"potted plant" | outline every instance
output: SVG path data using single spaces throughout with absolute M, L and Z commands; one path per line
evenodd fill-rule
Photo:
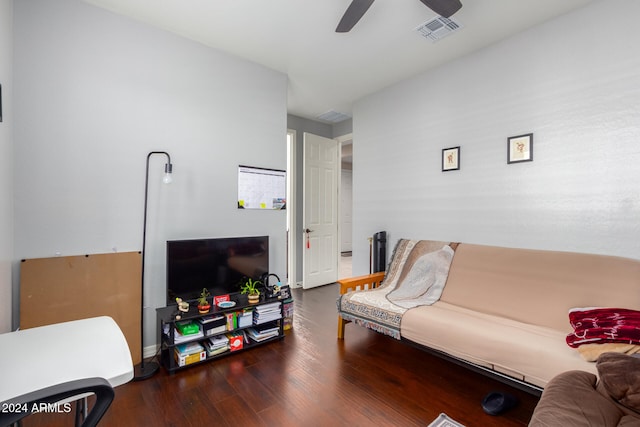
M 198 303 L 197 307 L 200 314 L 204 314 L 208 313 L 211 307 L 210 303 L 208 302 L 207 297 L 211 295 L 207 289 L 208 288 L 203 288 L 199 298 L 198 299 Z
M 242 286 L 241 289 L 241 294 L 247 294 L 249 304 L 250 303 L 255 303 L 259 302 L 260 295 L 260 291 L 257 287 L 262 283 L 258 280 L 254 280 L 249 277 Z

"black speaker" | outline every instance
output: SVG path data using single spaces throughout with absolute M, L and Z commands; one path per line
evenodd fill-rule
M 386 270 L 386 250 L 387 240 L 386 231 L 382 231 L 374 234 L 373 239 L 373 272 L 380 272 Z

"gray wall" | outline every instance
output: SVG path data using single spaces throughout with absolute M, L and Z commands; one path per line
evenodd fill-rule
M 286 169 L 286 112 L 287 76 L 75 0 L 31 0 L 15 2 L 15 259 L 138 250 L 142 245 L 145 157 L 152 150 L 168 150 L 174 164 L 174 182 L 169 186 L 161 185 L 164 157 L 152 157 L 150 173 L 145 310 L 145 346 L 155 343 L 155 307 L 165 305 L 165 241 L 170 239 L 251 235 L 269 235 L 271 240 L 270 270 L 285 276 L 285 212 L 275 211 L 237 210 L 237 168 L 239 164 Z
M 354 275 L 368 272 L 368 237 L 380 230 L 388 230 L 390 251 L 398 238 L 419 238 L 469 242 L 496 245 L 609 254 L 640 258 L 640 167 L 640 119 L 640 56 L 636 53 L 640 30 L 635 18 L 640 15 L 640 2 L 629 0 L 594 3 L 452 63 L 369 96 L 357 102 L 354 111 Z M 534 132 L 534 162 L 506 164 L 506 141 L 509 136 Z M 441 149 L 460 145 L 461 149 L 461 171 L 441 173 Z M 598 35 L 603 16 L 622 30 Z
M 13 0 L 0 0 L 0 85 L 2 85 L 2 106 L 3 120 L 0 124 L 0 334 L 11 330 L 12 297 L 11 286 L 11 267 L 13 256 L 13 140 L 12 130 L 13 126 L 12 94 L 13 90 L 12 72 L 13 64 Z
M 341 122 L 332 125 L 332 133 L 334 138 L 340 137 L 348 134 L 352 133 L 353 127 L 353 119 L 348 119 Z

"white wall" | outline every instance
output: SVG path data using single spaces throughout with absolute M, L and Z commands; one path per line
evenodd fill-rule
M 287 80 L 285 75 L 222 53 L 163 31 L 158 30 L 75 0 L 28 0 L 15 3 L 15 259 L 98 253 L 141 250 L 142 237 L 145 161 L 148 151 L 168 150 L 174 165 L 174 182 L 166 187 L 160 184 L 165 157 L 152 156 L 150 175 L 146 281 L 145 346 L 155 342 L 155 307 L 165 305 L 165 241 L 169 239 L 269 234 L 271 246 L 270 270 L 285 277 L 285 212 L 237 210 L 237 168 L 239 164 L 286 169 L 286 106 Z
M 368 237 L 380 229 L 389 231 L 389 253 L 399 238 L 425 238 L 507 246 L 601 253 L 640 258 L 640 167 L 640 57 L 638 53 L 640 2 L 629 0 L 597 2 L 469 56 L 360 100 L 354 111 L 354 275 L 368 272 Z M 534 162 L 506 165 L 506 137 L 534 132 Z M 441 149 L 461 145 L 461 171 L 441 173 Z M 616 25 L 603 33 L 603 19 Z
M 0 0 L 0 84 L 2 88 L 2 112 L 3 120 L 0 124 L 0 334 L 11 330 L 12 309 L 11 274 L 11 265 L 13 258 L 13 154 L 13 146 L 12 123 L 13 119 L 12 102 L 13 83 L 12 78 L 13 52 L 13 0 Z

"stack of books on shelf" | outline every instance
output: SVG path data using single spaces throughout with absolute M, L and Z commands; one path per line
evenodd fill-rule
M 230 349 L 229 344 L 229 338 L 224 335 L 219 335 L 214 337 L 213 337 L 206 341 L 204 343 L 207 353 L 209 357 L 224 353 Z
M 247 329 L 247 334 L 253 341 L 259 342 L 275 337 L 279 335 L 279 326 L 271 327 L 263 327 L 257 326 Z
M 179 366 L 184 366 L 201 361 L 206 359 L 206 353 L 204 347 L 200 343 L 196 342 L 192 342 L 190 343 L 180 344 L 175 347 L 174 354 L 175 359 Z
M 275 303 L 264 304 L 256 307 L 254 311 L 253 322 L 254 325 L 258 325 L 267 322 L 280 319 L 282 317 L 281 312 L 281 306 L 280 302 L 273 302 Z

